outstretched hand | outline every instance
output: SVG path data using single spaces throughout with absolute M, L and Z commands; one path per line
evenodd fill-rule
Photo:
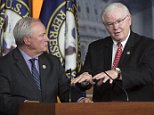
M 97 84 L 100 85 L 107 82 L 108 80 L 110 84 L 112 84 L 114 79 L 116 79 L 118 76 L 118 74 L 116 70 L 107 70 L 109 71 L 102 72 L 94 76 L 93 79 L 94 80 L 98 81 Z
M 82 73 L 80 76 L 79 76 L 71 80 L 71 85 L 75 85 L 77 83 L 83 83 L 84 82 L 94 84 L 96 82 L 93 82 L 92 75 L 91 75 L 87 72 Z

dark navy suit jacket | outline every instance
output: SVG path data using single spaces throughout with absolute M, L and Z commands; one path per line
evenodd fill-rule
M 6 113 L 12 115 L 17 112 L 18 104 L 23 102 L 25 100 L 33 100 L 43 102 L 57 102 L 57 96 L 59 96 L 60 100 L 63 102 L 68 102 L 69 96 L 69 80 L 65 77 L 65 72 L 59 61 L 59 59 L 54 56 L 47 54 L 49 53 L 44 53 L 38 57 L 39 65 L 40 76 L 41 86 L 41 94 L 40 92 L 36 86 L 31 74 L 25 61 L 17 47 L 16 49 L 15 49 L 7 55 L 3 57 L 1 57 L 0 62 L 0 112 Z
M 154 48 L 154 40 L 139 35 L 133 32 L 131 32 L 125 47 L 123 51 L 122 56 L 120 59 L 119 66 L 117 66 L 121 69 L 122 73 L 122 81 L 118 80 L 115 80 L 113 84 L 109 84 L 108 82 L 100 86 L 96 85 L 94 86 L 93 99 L 95 101 L 125 101 L 127 96 L 126 97 L 126 92 L 128 95 L 129 101 L 154 101 Z M 112 69 L 111 68 L 112 58 L 112 50 L 113 42 L 111 38 L 112 37 L 107 37 L 107 38 L 95 41 L 89 45 L 88 51 L 85 62 L 83 69 L 82 67 L 82 72 L 87 71 L 93 75 L 95 75 L 101 72 Z

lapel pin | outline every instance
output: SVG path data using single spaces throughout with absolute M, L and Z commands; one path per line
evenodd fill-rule
M 45 69 L 46 69 L 46 65 L 42 65 L 42 68 Z
M 130 51 L 126 51 L 128 52 L 125 54 L 130 55 Z

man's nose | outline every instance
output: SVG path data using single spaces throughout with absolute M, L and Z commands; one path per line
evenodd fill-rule
M 45 34 L 45 39 L 48 43 L 49 39 L 47 35 L 46 36 Z
M 119 28 L 119 23 L 115 22 L 114 24 L 113 22 L 113 28 L 115 29 Z

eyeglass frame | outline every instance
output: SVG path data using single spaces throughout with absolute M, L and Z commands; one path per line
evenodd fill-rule
M 112 27 L 117 24 L 119 25 L 120 24 L 130 15 L 126 15 L 124 18 L 116 20 L 115 22 L 109 23 L 105 23 L 104 21 L 104 25 L 107 27 Z

